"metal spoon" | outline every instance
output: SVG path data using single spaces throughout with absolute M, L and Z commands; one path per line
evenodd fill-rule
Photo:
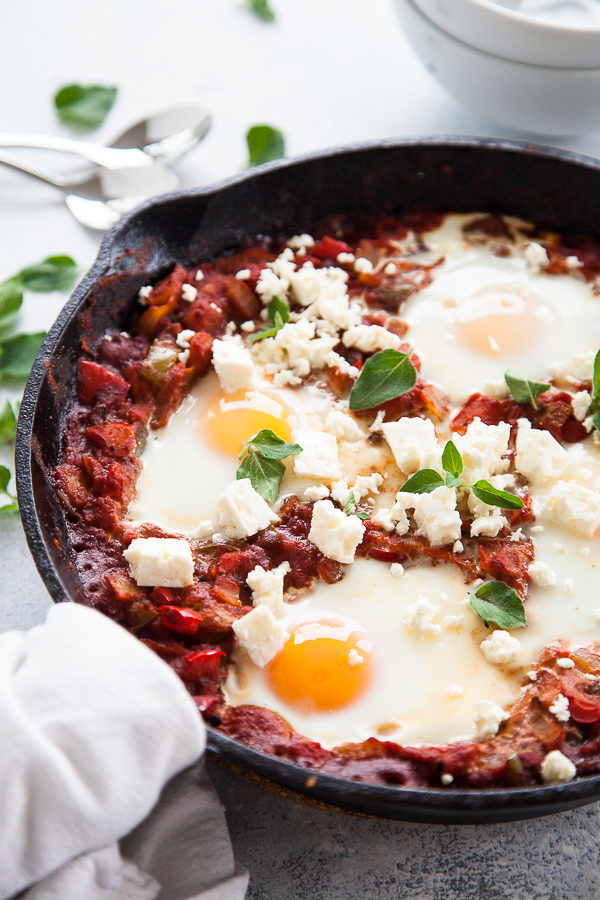
M 58 189 L 63 192 L 67 206 L 78 221 L 85 226 L 97 230 L 105 230 L 112 226 L 123 214 L 150 197 L 176 189 L 179 185 L 179 179 L 175 172 L 160 161 L 154 161 L 149 165 L 110 169 L 100 168 L 94 175 L 69 178 L 55 175 L 39 168 L 28 167 L 8 154 L 0 155 L 0 163 Z
M 185 106 L 163 111 L 149 116 L 136 123 L 120 135 L 108 146 L 97 143 L 60 137 L 21 133 L 0 133 L 0 147 L 42 149 L 77 155 L 106 169 L 120 169 L 150 166 L 156 161 L 171 162 L 190 150 L 206 135 L 212 124 L 211 116 L 202 108 L 195 106 Z

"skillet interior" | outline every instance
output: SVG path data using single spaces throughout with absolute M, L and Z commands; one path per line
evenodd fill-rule
M 234 251 L 248 236 L 309 231 L 329 215 L 345 214 L 359 218 L 422 207 L 444 211 L 484 211 L 518 215 L 569 236 L 600 236 L 600 163 L 571 153 L 518 144 L 473 139 L 433 138 L 361 146 L 275 163 L 208 189 L 179 194 L 149 202 L 125 218 L 105 237 L 96 263 L 72 295 L 41 348 L 26 387 L 18 424 L 16 452 L 18 493 L 24 528 L 36 565 L 53 599 L 86 602 L 76 570 L 66 519 L 50 485 L 49 474 L 60 458 L 62 425 L 75 396 L 75 367 L 83 345 L 92 345 L 109 328 L 126 328 L 130 308 L 140 286 L 165 274 L 177 259 L 187 265 Z M 588 776 L 567 784 L 523 789 L 465 790 L 380 787 L 314 773 L 247 748 L 212 730 L 208 748 L 221 758 L 310 797 L 345 809 L 393 818 L 431 822 L 490 822 L 544 815 L 600 799 L 600 776 Z

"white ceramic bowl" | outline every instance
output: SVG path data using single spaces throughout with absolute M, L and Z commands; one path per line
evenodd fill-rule
M 487 52 L 454 37 L 427 17 L 411 0 L 395 0 L 395 6 L 411 47 L 427 69 L 450 94 L 485 118 L 530 133 L 558 136 L 591 133 L 600 130 L 600 68 L 571 68 L 524 63 Z
M 414 0 L 415 6 L 440 28 L 454 37 L 480 50 L 515 61 L 542 66 L 574 68 L 591 68 L 600 67 L 600 24 L 594 24 L 592 16 L 588 25 L 566 24 L 559 20 L 552 20 L 526 14 L 503 6 L 493 0 Z M 577 0 L 572 0 L 573 4 L 577 9 Z

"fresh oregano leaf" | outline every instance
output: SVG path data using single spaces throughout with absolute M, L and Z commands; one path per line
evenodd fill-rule
M 445 482 L 446 486 L 451 488 L 460 486 L 461 482 L 459 477 L 447 471 L 445 477 Z
M 370 518 L 369 514 L 365 512 L 359 511 L 355 513 L 354 513 L 358 518 L 364 521 Z
M 600 400 L 600 349 L 596 355 L 594 361 L 592 387 L 592 400 Z
M 281 131 L 268 125 L 263 124 L 253 126 L 246 132 L 246 140 L 249 158 L 249 165 L 253 167 L 285 156 L 285 142 L 284 137 Z
M 406 393 L 411 390 L 416 381 L 416 371 L 408 355 L 393 349 L 386 349 L 375 354 L 366 361 L 352 390 L 349 400 L 349 409 L 354 410 L 370 409 Z
M 504 629 L 510 629 L 526 627 L 527 623 L 525 611 L 523 603 L 516 591 L 502 582 L 490 581 L 481 586 L 470 598 L 470 606 L 482 619 L 487 626 L 490 621 Z
M 270 318 L 273 323 L 273 326 L 268 327 L 262 331 L 250 335 L 247 342 L 252 343 L 258 340 L 275 336 L 280 329 L 289 321 L 289 309 L 286 303 L 277 296 L 274 296 L 267 306 L 267 310 Z
M 13 314 L 21 307 L 23 300 L 22 290 L 18 281 L 15 277 L 0 284 L 0 320 Z
M 254 13 L 263 20 L 271 22 L 275 20 L 275 14 L 267 0 L 248 0 L 249 5 Z
M 287 457 L 298 454 L 302 451 L 302 447 L 298 444 L 291 444 L 286 442 L 275 434 L 271 429 L 264 429 L 259 432 L 248 442 L 244 445 L 244 449 L 240 457 L 248 450 L 258 451 L 263 456 L 267 458 L 281 460 Z
M 8 491 L 8 487 L 11 477 L 11 472 L 6 466 L 0 465 L 0 495 L 8 498 L 9 502 L 0 506 L 0 515 L 19 511 L 18 510 L 17 498 Z
M 595 428 L 599 431 L 600 431 L 600 411 L 599 411 L 595 413 L 594 414 L 592 418 L 592 422 Z
M 19 334 L 4 341 L 0 342 L 0 376 L 15 378 L 27 378 L 40 347 L 46 335 L 45 332 L 31 334 Z
M 428 493 L 445 484 L 444 480 L 440 474 L 434 470 L 430 469 L 422 469 L 410 477 L 400 489 L 399 491 L 419 494 L 424 493 Z
M 267 457 L 251 447 L 236 472 L 236 479 L 249 478 L 254 489 L 268 502 L 272 504 L 277 500 L 282 480 L 286 470 L 284 463 L 280 459 Z
M 443 451 L 441 460 L 444 471 L 457 478 L 463 472 L 463 462 L 460 454 L 453 441 L 449 440 L 446 444 Z
M 54 97 L 54 103 L 58 116 L 63 123 L 77 128 L 90 129 L 98 127 L 104 120 L 114 103 L 117 93 L 117 88 L 100 85 L 91 85 L 69 84 L 59 89 Z
M 348 515 L 353 513 L 356 505 L 356 501 L 355 496 L 353 491 L 350 491 L 346 504 L 344 508 L 344 513 Z
M 524 404 L 531 403 L 536 410 L 538 409 L 537 402 L 538 397 L 550 388 L 550 384 L 537 382 L 522 378 L 514 373 L 507 371 L 505 373 L 505 380 L 512 396 L 517 403 Z
M 49 257 L 37 264 L 22 269 L 15 278 L 23 287 L 36 292 L 48 292 L 67 289 L 72 283 L 76 274 L 77 268 L 75 261 L 69 256 L 63 255 Z
M 486 504 L 504 509 L 511 509 L 515 510 L 523 508 L 524 504 L 521 498 L 511 493 L 496 488 L 484 479 L 480 479 L 471 488 L 476 497 Z
M 14 442 L 16 431 L 17 419 L 15 411 L 7 399 L 5 406 L 0 412 L 0 445 Z

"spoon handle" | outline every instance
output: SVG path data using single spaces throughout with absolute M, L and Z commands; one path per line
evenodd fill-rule
M 64 191 L 68 186 L 66 181 L 42 168 L 24 165 L 17 159 L 8 154 L 2 154 L 0 157 L 0 165 L 5 166 L 47 184 Z
M 112 169 L 131 168 L 152 165 L 153 161 L 151 157 L 142 150 L 134 148 L 127 149 L 107 147 L 102 144 L 54 136 L 22 133 L 0 133 L 0 147 L 19 148 L 27 148 L 57 151 L 79 156 L 103 168 Z

